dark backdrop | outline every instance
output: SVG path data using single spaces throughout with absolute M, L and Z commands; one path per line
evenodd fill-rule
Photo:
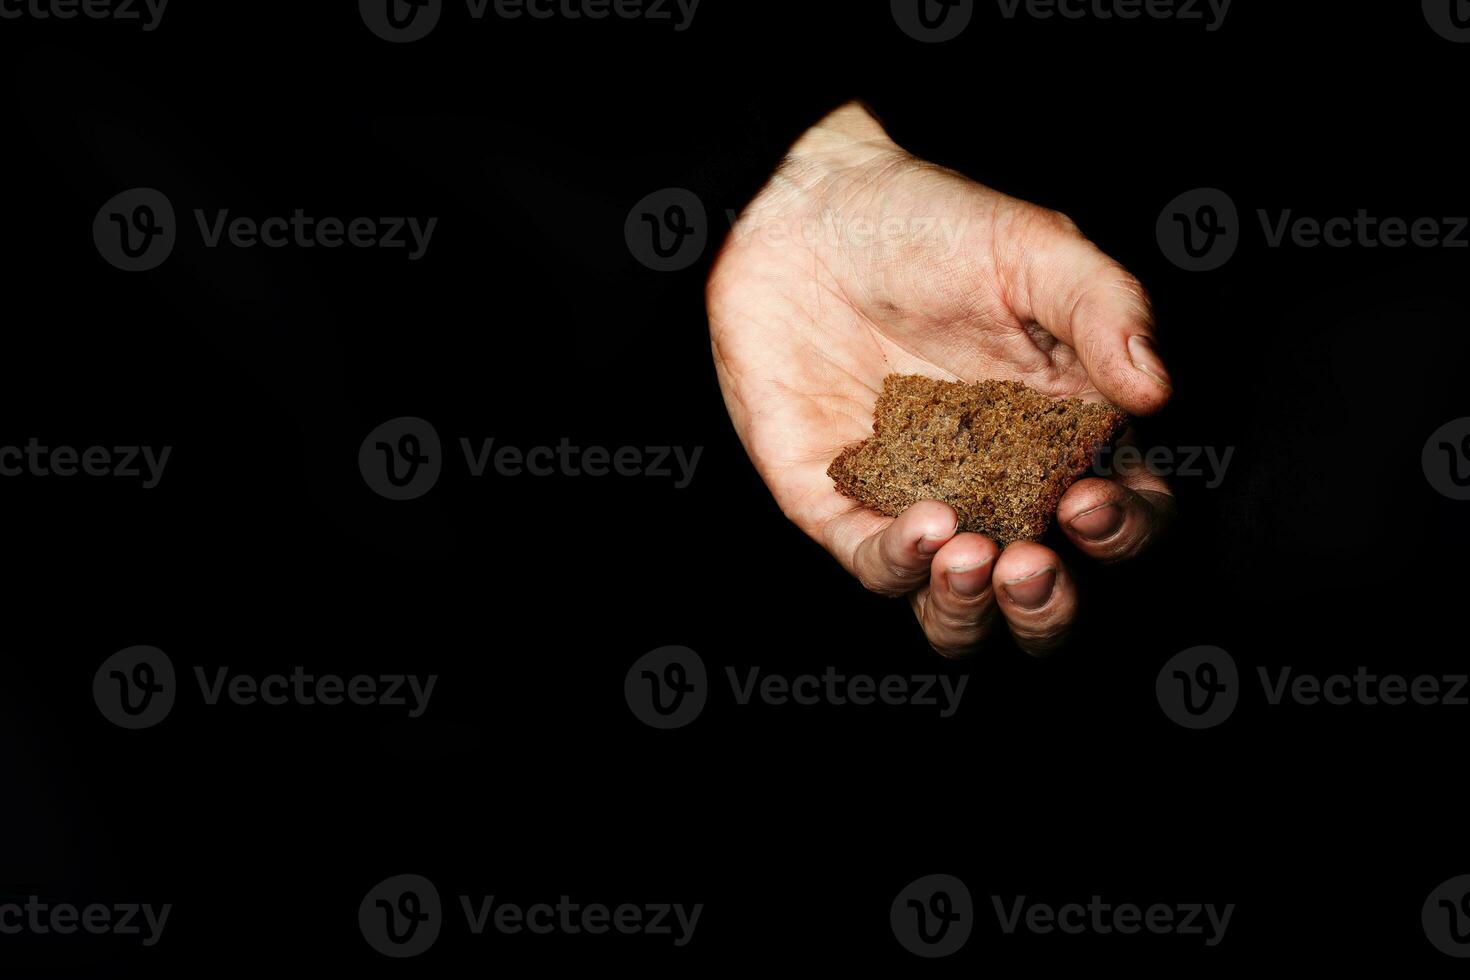
M 1470 47 L 1440 37 L 1418 5 L 1236 4 L 1215 32 L 1196 21 L 1008 18 L 984 3 L 958 40 L 922 45 L 899 30 L 886 4 L 797 5 L 704 0 L 687 31 L 648 20 L 470 20 L 452 3 L 431 37 L 395 45 L 373 36 L 353 6 L 178 3 L 153 30 L 110 20 L 0 20 L 6 72 L 5 343 L 0 445 L 172 446 L 162 481 L 25 475 L 0 479 L 6 561 L 0 894 L 76 903 L 171 902 L 175 909 L 156 947 L 123 937 L 0 936 L 3 975 L 223 975 L 297 966 L 367 975 L 445 975 L 532 967 L 983 969 L 1167 962 L 1191 969 L 1388 962 L 1452 969 L 1421 928 L 1420 909 L 1435 886 L 1470 869 L 1459 813 L 1467 706 L 1266 704 L 1256 669 L 1439 676 L 1463 671 L 1464 507 L 1435 490 L 1420 463 L 1426 439 L 1465 407 L 1465 248 L 1268 248 L 1255 212 L 1442 219 L 1465 214 L 1462 91 Z M 1177 399 L 1139 432 L 1146 444 L 1235 450 L 1223 484 L 1179 477 L 1181 520 L 1168 544 L 1132 567 L 1085 572 L 1086 618 L 1066 653 L 1034 662 L 1003 641 L 964 665 L 935 657 L 903 604 L 870 596 L 780 516 L 732 434 L 710 362 L 701 288 L 709 257 L 678 274 L 644 268 L 624 244 L 623 219 L 645 193 L 696 186 L 717 215 L 749 193 L 778 142 L 845 93 L 868 97 L 906 147 L 1010 193 L 1065 211 L 1153 290 Z M 244 213 L 439 217 L 424 259 L 381 250 L 203 249 L 190 224 L 193 207 Z M 507 900 L 705 904 L 693 943 L 648 936 L 467 936 L 456 895 Z M 191 672 L 228 665 L 233 671 L 439 675 L 431 707 L 417 720 L 392 707 L 203 705 Z M 467 477 L 456 455 L 460 436 L 520 445 L 703 446 L 695 480 Z M 1183 936 L 1003 935 L 990 896 L 1046 902 L 1235 903 L 1224 943 Z M 818 674 L 830 665 L 848 674 L 969 677 L 960 712 L 884 706 L 737 707 L 725 668 Z M 436 883 L 449 919 L 434 949 L 410 961 L 381 957 L 358 930 L 357 905 L 381 879 L 411 872 Z M 904 951 L 889 924 L 889 904 L 910 881 L 939 872 L 963 879 L 974 900 L 974 935 L 955 956 L 927 963 Z M 180 243 L 159 268 L 130 275 L 103 261 L 90 228 L 107 199 L 132 187 L 157 187 L 179 211 Z M 444 442 L 445 472 L 415 501 L 386 501 L 359 474 L 357 449 L 374 426 L 404 415 L 430 420 Z M 1198 186 L 1224 189 L 1240 209 L 1242 244 L 1221 269 L 1184 272 L 1161 251 L 1154 222 L 1172 198 Z M 687 728 L 660 732 L 638 721 L 623 694 L 636 658 L 666 644 L 697 650 L 711 677 L 709 704 Z M 179 673 L 179 700 L 165 721 L 137 732 L 109 723 L 91 693 L 105 658 L 139 643 L 166 651 Z M 1240 669 L 1240 705 L 1224 724 L 1188 731 L 1162 711 L 1154 683 L 1169 657 L 1200 644 L 1226 649 Z

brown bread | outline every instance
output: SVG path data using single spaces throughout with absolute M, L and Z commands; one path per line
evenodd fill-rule
M 1056 401 L 1018 382 L 988 381 L 972 383 L 937 381 L 920 375 L 887 375 L 875 408 L 874 436 L 844 450 L 827 469 L 839 492 L 885 515 L 896 516 L 918 500 L 935 499 L 948 503 L 959 515 L 961 529 L 981 533 L 1004 545 L 1013 541 L 1038 538 L 1046 530 L 1065 490 L 1089 468 L 1098 449 L 1111 441 L 1127 423 L 1127 415 L 1110 405 L 1073 398 Z

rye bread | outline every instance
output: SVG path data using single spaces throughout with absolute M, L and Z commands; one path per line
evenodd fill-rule
M 1111 441 L 1127 423 L 1127 415 L 1110 405 L 1073 398 L 1055 400 L 1016 381 L 946 382 L 915 375 L 887 375 L 875 408 L 874 436 L 843 450 L 827 471 L 841 493 L 881 513 L 896 517 L 918 500 L 939 499 L 956 509 L 961 530 L 979 532 L 1002 544 L 1041 537 L 1067 488 L 1090 467 L 1098 449 Z

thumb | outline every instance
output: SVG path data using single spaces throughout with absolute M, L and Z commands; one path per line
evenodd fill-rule
M 1034 321 L 1077 353 L 1092 382 L 1105 397 L 1132 415 L 1149 415 L 1163 408 L 1172 393 L 1170 378 L 1154 342 L 1154 316 L 1147 292 L 1136 278 L 1087 239 L 1070 219 L 1053 211 L 1040 209 L 1013 225 L 1018 240 L 1011 242 L 1010 259 L 1003 269 L 1014 313 L 1024 320 Z

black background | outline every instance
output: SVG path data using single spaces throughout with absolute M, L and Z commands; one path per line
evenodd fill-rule
M 6 95 L 5 345 L 0 444 L 174 446 L 159 488 L 108 479 L 4 478 L 6 679 L 0 687 L 0 894 L 175 904 L 158 947 L 113 938 L 0 937 L 1 975 L 229 975 L 292 966 L 427 977 L 531 966 L 639 965 L 655 971 L 844 966 L 935 970 L 1166 962 L 1202 971 L 1263 962 L 1456 965 L 1425 941 L 1418 910 L 1432 887 L 1470 869 L 1460 820 L 1466 707 L 1265 706 L 1255 668 L 1419 674 L 1463 671 L 1464 510 L 1426 482 L 1419 453 L 1429 434 L 1465 408 L 1465 249 L 1268 248 L 1254 214 L 1463 216 L 1463 86 L 1470 50 L 1430 31 L 1418 5 L 1234 4 L 1218 32 L 1198 22 L 1005 19 L 986 3 L 961 39 L 925 46 L 898 31 L 886 4 L 798 5 L 704 0 L 689 30 L 641 20 L 470 21 L 455 3 L 429 39 L 391 46 L 365 30 L 355 6 L 173 3 L 156 32 L 112 22 L 0 20 Z M 1151 288 L 1177 393 L 1169 412 L 1140 426 L 1145 443 L 1236 449 L 1223 486 L 1180 478 L 1181 520 L 1166 546 L 1128 568 L 1084 569 L 1086 618 L 1065 654 L 1034 662 L 1003 640 L 963 665 L 933 655 L 904 604 L 870 596 L 781 516 L 734 438 L 710 363 L 700 266 L 674 275 L 645 270 L 623 244 L 623 217 L 649 191 L 698 183 L 743 152 L 750 118 L 820 109 L 836 93 L 868 96 L 908 149 L 1068 215 Z M 131 644 L 156 644 L 182 669 L 439 674 L 431 709 L 414 722 L 387 708 L 179 706 L 156 729 L 123 732 L 101 717 L 88 692 L 100 661 Z M 206 250 L 188 233 L 163 267 L 130 276 L 101 261 L 89 230 L 102 202 L 135 185 L 161 188 L 180 212 L 440 217 L 426 258 L 353 250 Z M 430 953 L 399 963 L 373 953 L 357 930 L 356 904 L 378 880 L 403 872 L 429 876 L 445 897 L 705 904 L 689 947 L 651 936 L 468 936 L 455 915 Z M 393 504 L 363 485 L 356 450 L 373 426 L 405 414 L 430 419 L 451 448 L 460 436 L 507 443 L 705 447 L 690 488 L 655 479 L 469 479 L 454 459 L 426 498 Z M 1199 937 L 1001 935 L 989 896 L 1085 902 L 1095 893 L 1110 901 L 1236 903 L 1225 942 L 1207 949 Z M 969 676 L 963 709 L 734 706 L 724 668 Z M 718 680 L 703 716 L 679 732 L 644 727 L 623 702 L 623 677 L 636 657 L 670 643 L 694 648 Z M 1224 726 L 1186 732 L 1161 713 L 1153 684 L 1165 659 L 1198 643 L 1230 650 L 1247 679 L 1245 700 Z M 976 934 L 950 960 L 915 960 L 892 937 L 888 903 L 915 877 L 957 874 L 977 899 Z M 1242 209 L 1244 244 L 1220 271 L 1187 274 L 1167 262 L 1154 236 L 1155 217 L 1181 191 L 1222 187 Z

